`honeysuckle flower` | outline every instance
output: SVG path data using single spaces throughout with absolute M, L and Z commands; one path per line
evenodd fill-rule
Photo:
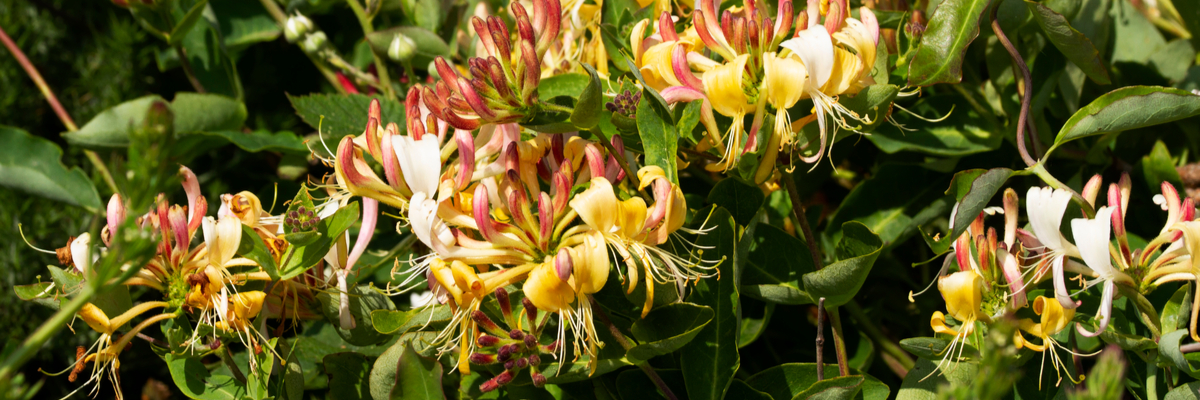
M 121 336 L 115 337 L 117 332 L 134 318 L 151 310 L 168 306 L 167 302 L 156 301 L 140 303 L 121 314 L 110 319 L 103 310 L 91 303 L 87 303 L 75 314 L 100 335 L 96 342 L 88 349 L 78 348 L 76 362 L 69 376 L 69 381 L 75 382 L 88 363 L 92 363 L 93 367 L 88 380 L 78 389 L 67 396 L 67 398 L 90 384 L 96 383 L 91 392 L 94 395 L 98 393 L 100 380 L 107 376 L 117 388 L 115 396 L 119 399 L 123 398 L 119 385 L 119 355 L 133 337 L 149 326 L 164 319 L 174 318 L 175 314 L 160 314 L 145 320 Z
M 1091 337 L 1097 336 L 1105 330 L 1111 317 L 1111 311 L 1116 289 L 1115 285 L 1119 275 L 1124 275 L 1115 268 L 1110 261 L 1110 223 L 1114 209 L 1109 207 L 1103 207 L 1096 211 L 1095 219 L 1072 219 L 1071 224 L 1074 238 L 1083 259 L 1088 267 L 1097 273 L 1098 278 L 1090 282 L 1088 286 L 1104 283 L 1102 302 L 1098 310 L 1099 324 L 1095 332 L 1087 331 L 1081 324 L 1076 325 L 1078 332 L 1084 336 Z
M 1029 342 L 1021 332 L 1016 332 L 1014 336 L 1015 345 L 1019 348 L 1024 348 L 1043 353 L 1043 364 L 1047 353 L 1051 357 L 1052 363 L 1059 378 L 1059 383 L 1062 378 L 1062 371 L 1067 371 L 1067 366 L 1056 351 L 1056 347 L 1060 348 L 1064 347 L 1051 337 L 1064 330 L 1074 317 L 1075 312 L 1074 308 L 1065 308 L 1059 301 L 1055 301 L 1043 296 L 1038 296 L 1034 301 L 1032 307 L 1035 313 L 1040 316 L 1040 320 L 1036 322 L 1028 318 L 1024 318 L 1019 321 L 1019 330 L 1041 339 L 1041 344 Z M 1067 377 L 1075 383 L 1083 382 L 1084 377 L 1081 373 L 1078 381 L 1068 373 Z M 1065 348 L 1068 352 L 1075 353 Z M 1041 382 L 1039 377 L 1039 388 Z
M 1042 253 L 1042 257 L 1036 265 L 1038 276 L 1043 275 L 1047 266 L 1052 267 L 1055 290 L 1055 297 L 1066 308 L 1073 309 L 1079 305 L 1071 299 L 1066 287 L 1064 268 L 1068 256 L 1080 257 L 1079 250 L 1061 234 L 1059 227 L 1072 194 L 1066 190 L 1037 187 L 1031 187 L 1027 193 L 1026 202 L 1026 209 L 1031 227 L 1038 240 L 1045 248 L 1037 249 Z

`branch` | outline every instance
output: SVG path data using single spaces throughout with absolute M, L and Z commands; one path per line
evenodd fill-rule
M 1032 99 L 1032 79 L 1028 67 L 1014 46 L 1002 30 L 997 19 L 998 6 L 993 6 L 990 16 L 992 29 L 1003 46 L 1013 60 L 1014 65 L 1019 69 L 1023 76 L 1024 88 L 1018 85 L 1018 90 L 1023 93 L 1017 129 L 1016 138 L 1018 149 L 1023 160 L 1027 166 L 1033 166 L 1037 162 L 1030 155 L 1025 145 L 1024 131 L 1027 124 L 1029 127 L 1034 150 L 1034 156 L 1040 157 L 1040 143 L 1034 125 L 1029 119 L 1028 115 Z

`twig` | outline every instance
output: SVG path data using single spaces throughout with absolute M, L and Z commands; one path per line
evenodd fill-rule
M 589 293 L 588 298 L 592 305 L 593 312 L 609 330 L 611 334 L 615 337 L 619 345 L 627 351 L 633 347 L 616 326 L 611 321 L 599 303 Z M 638 365 L 655 384 L 668 400 L 678 400 L 678 398 L 649 364 L 644 362 Z
M 823 356 L 824 336 L 823 334 L 824 330 L 825 308 L 824 309 L 825 298 L 821 297 L 818 302 L 817 319 L 816 352 L 816 360 L 817 380 L 820 381 L 824 380 L 823 365 L 824 367 Z
M 1008 52 L 1014 63 L 1021 72 L 1023 77 L 1024 85 L 1016 135 L 1016 140 L 1021 157 L 1028 167 L 1037 163 L 1034 158 L 1030 156 L 1025 146 L 1024 132 L 1027 122 L 1030 129 L 1031 140 L 1033 144 L 1034 155 L 1040 157 L 1040 142 L 1033 124 L 1029 120 L 1028 115 L 1032 99 L 1032 79 L 1029 69 L 1017 50 L 1002 30 L 997 19 L 998 6 L 993 6 L 990 16 L 992 29 L 1003 46 Z
M 40 90 L 44 97 L 68 131 L 77 131 L 78 127 L 63 107 L 52 90 L 26 56 L 0 26 L 0 40 L 26 72 Z M 84 153 L 114 194 L 120 192 L 110 172 L 104 163 L 94 151 L 85 149 Z
M 172 45 L 173 48 L 178 57 L 183 70 L 184 70 L 186 76 L 193 88 L 199 93 L 206 93 L 206 90 L 196 76 L 195 72 L 191 63 L 181 45 Z
M 376 73 L 384 95 L 392 100 L 397 100 L 395 91 L 391 84 L 386 64 L 383 57 L 379 53 L 373 46 L 369 46 L 375 62 L 376 68 Z M 374 29 L 370 18 L 366 13 L 361 4 L 356 0 L 345 0 L 355 14 L 362 28 L 365 37 L 373 33 Z
M 312 55 L 305 52 L 304 53 L 327 80 L 340 94 L 346 94 L 346 90 L 340 84 L 335 74 L 331 71 Z M 260 0 L 261 3 L 271 16 L 275 19 L 278 26 L 281 30 L 286 28 L 286 24 L 287 16 L 274 0 Z
M 782 177 L 792 202 L 794 216 L 797 220 L 797 223 L 801 226 L 805 241 L 809 248 L 810 254 L 812 258 L 814 269 L 819 270 L 824 267 L 822 266 L 820 252 L 811 228 L 806 217 L 804 207 L 800 199 L 798 191 L 794 181 L 793 175 L 781 169 Z

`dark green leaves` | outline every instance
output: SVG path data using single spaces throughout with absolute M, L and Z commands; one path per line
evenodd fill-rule
M 989 0 L 946 0 L 938 5 L 930 20 L 920 44 L 909 66 L 908 86 L 926 86 L 938 83 L 957 83 L 961 81 L 963 57 L 968 45 L 978 36 L 982 14 L 988 9 Z
M 1103 133 L 1135 129 L 1170 122 L 1200 114 L 1200 96 L 1178 89 L 1150 86 L 1132 86 L 1115 90 L 1101 96 L 1086 106 L 1078 110 L 1064 125 L 1056 137 L 1054 147 L 1073 140 Z
M 323 360 L 324 370 L 329 377 L 329 389 L 331 397 L 340 399 L 361 400 L 372 398 L 367 384 L 369 372 L 371 368 L 370 360 L 365 355 L 349 352 L 326 355 Z
M 289 279 L 303 273 L 317 264 L 335 244 L 335 240 L 346 240 L 341 237 L 359 217 L 359 206 L 357 202 L 342 207 L 332 216 L 322 220 L 317 226 L 319 237 L 307 244 L 295 244 L 289 247 L 282 257 L 278 272 L 283 279 Z
M 964 106 L 960 97 L 945 95 L 922 97 L 908 109 L 925 118 L 946 118 L 937 122 L 931 122 L 920 119 L 894 108 L 892 116 L 895 121 L 911 130 L 904 130 L 894 127 L 886 126 L 876 130 L 866 137 L 884 152 L 891 153 L 910 151 L 931 155 L 951 157 L 969 155 L 993 150 L 1000 146 L 1004 131 L 996 127 L 992 118 L 981 115 L 973 108 Z
M 641 343 L 627 350 L 626 359 L 635 364 L 647 361 L 654 357 L 671 353 L 681 348 L 694 338 L 713 319 L 714 313 L 710 307 L 686 303 L 676 303 L 654 309 L 644 318 L 632 324 L 632 334 Z
M 739 296 L 735 278 L 740 260 L 736 260 L 737 227 L 727 210 L 718 206 L 708 219 L 713 229 L 698 239 L 698 246 L 712 248 L 702 253 L 705 261 L 720 262 L 717 273 L 725 279 L 708 278 L 700 280 L 688 300 L 696 304 L 707 306 L 713 310 L 714 317 L 693 340 L 681 349 L 681 369 L 684 375 L 689 399 L 721 399 L 740 364 L 738 349 L 739 329 Z
M 572 123 L 577 127 L 584 129 L 590 129 L 594 127 L 598 124 L 602 114 L 603 104 L 603 90 L 600 84 L 600 80 L 594 68 L 587 64 L 582 64 L 590 76 L 590 80 L 581 93 L 570 118 Z
M 92 182 L 84 172 L 77 168 L 68 168 L 61 163 L 62 151 L 53 143 L 48 140 L 33 136 L 22 130 L 10 127 L 0 126 L 0 185 L 69 204 L 80 206 L 98 213 L 103 208 L 98 193 Z
M 637 108 L 636 123 L 645 153 L 645 165 L 653 165 L 661 167 L 671 182 L 678 183 L 678 170 L 676 166 L 676 154 L 679 136 L 671 113 L 661 104 L 655 100 L 656 93 L 649 89 L 645 89 Z
M 330 94 L 314 94 L 302 96 L 287 96 L 299 116 L 310 126 L 315 129 L 319 127 L 331 149 L 336 146 L 336 141 L 345 135 L 358 135 L 364 131 L 368 118 L 367 113 L 372 97 L 359 94 L 338 95 Z M 395 121 L 403 132 L 405 128 L 405 112 L 402 104 L 379 97 L 382 109 L 382 125 Z
M 576 73 L 567 73 L 558 75 L 540 80 L 538 87 L 538 95 L 541 100 L 547 101 L 556 97 L 566 96 L 576 99 L 591 82 L 590 76 Z
M 721 206 L 728 213 L 732 213 L 735 220 L 738 224 L 744 226 L 748 224 L 762 206 L 765 198 L 761 190 L 757 187 L 735 178 L 727 178 L 718 182 L 710 192 L 707 198 L 708 202 Z
M 452 316 L 449 306 L 440 305 L 421 308 L 408 311 L 392 310 L 378 310 L 372 311 L 371 318 L 374 326 L 377 331 L 384 334 L 400 335 L 427 325 L 436 327 L 449 321 Z
M 814 300 L 825 296 L 827 307 L 836 307 L 850 301 L 860 289 L 878 256 L 883 244 L 879 237 L 863 224 L 851 221 L 842 226 L 843 236 L 836 249 L 838 261 L 819 270 L 804 275 L 802 279 L 805 289 Z
M 955 239 L 963 233 L 975 218 L 988 204 L 992 198 L 1003 186 L 1009 177 L 1013 176 L 1013 171 L 1006 168 L 995 168 L 987 171 L 977 169 L 963 171 L 956 173 L 950 187 L 945 194 L 953 194 L 957 200 L 954 213 L 956 217 L 950 234 L 942 238 L 940 242 L 945 244 L 933 250 L 937 253 L 944 252 Z
M 1064 16 L 1041 3 L 1026 0 L 1026 4 L 1048 39 L 1054 46 L 1083 71 L 1086 75 L 1099 84 L 1109 84 L 1110 82 L 1106 66 L 1100 56 L 1099 52 L 1089 39 L 1070 25 Z
M 186 36 L 199 20 L 208 5 L 208 0 L 200 0 L 195 3 L 184 16 L 173 28 L 168 37 L 168 41 L 171 46 L 175 46 L 180 44 Z
M 444 398 L 441 379 L 444 374 L 442 366 L 436 359 L 423 357 L 415 351 L 410 340 L 400 340 L 377 359 L 370 373 L 370 395 L 376 399 L 431 399 Z
M 742 279 L 741 292 L 764 301 L 781 304 L 807 304 L 814 302 L 804 289 L 801 277 L 815 269 L 808 247 L 804 242 L 772 225 L 761 224 L 755 229 L 753 246 L 750 253 L 750 259 Z
M 183 394 L 190 398 L 205 400 L 229 400 L 240 399 L 246 396 L 246 388 L 232 377 L 225 375 L 213 375 L 196 356 L 191 357 L 177 356 L 169 353 L 164 355 L 174 384 Z
M 354 327 L 350 329 L 343 329 L 339 324 L 339 307 L 341 294 L 334 291 L 321 292 L 317 297 L 321 304 L 321 309 L 327 321 L 334 325 L 342 339 L 351 344 L 362 346 L 377 344 L 388 340 L 390 336 L 381 334 L 374 328 L 371 315 L 374 310 L 394 310 L 395 306 L 388 297 L 384 295 L 374 288 L 366 286 L 357 286 L 350 289 L 348 294 L 349 302 L 349 311 L 354 321 Z
M 746 382 L 751 388 L 764 392 L 776 399 L 806 398 L 796 396 L 802 393 L 822 392 L 839 387 L 843 388 L 856 386 L 851 381 L 844 378 L 856 377 L 863 380 L 861 388 L 865 399 L 886 399 L 890 391 L 887 386 L 875 378 L 852 369 L 850 376 L 838 378 L 837 365 L 825 364 L 823 370 L 826 380 L 818 382 L 816 378 L 816 365 L 809 363 L 788 363 L 769 368 L 750 377 Z

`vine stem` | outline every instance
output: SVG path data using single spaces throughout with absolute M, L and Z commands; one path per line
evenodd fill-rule
M 1016 134 L 1016 140 L 1019 152 L 1026 165 L 1031 167 L 1037 163 L 1026 148 L 1024 136 L 1026 124 L 1028 124 L 1035 157 L 1039 155 L 1040 141 L 1033 123 L 1029 119 L 1029 112 L 1032 99 L 1032 78 L 1027 65 L 1015 47 L 1004 33 L 997 19 L 998 5 L 992 7 L 990 15 L 992 29 L 1002 45 L 1007 51 L 1012 59 L 1014 64 L 1022 73 L 1024 88 L 1017 86 L 1022 95 L 1022 99 Z
M 342 87 L 335 74 L 310 54 L 303 52 L 319 71 L 335 89 L 339 94 L 347 94 L 346 90 Z M 278 26 L 281 30 L 286 29 L 286 24 L 287 16 L 274 0 L 260 0 L 260 2 L 267 11 L 275 20 Z
M 199 93 L 206 93 L 206 90 L 196 76 L 195 72 L 191 63 L 181 45 L 172 45 L 173 48 L 178 58 L 187 78 L 194 89 Z
M 792 174 L 782 170 L 782 177 L 792 202 L 794 216 L 801 227 L 805 241 L 808 246 L 815 270 L 819 270 L 824 267 L 815 236 L 805 216 L 805 211 L 802 203 Z M 849 375 L 848 359 L 845 346 L 844 334 L 839 314 L 836 307 L 828 311 L 829 318 L 832 328 L 833 336 L 840 376 L 845 376 Z
M 81 292 L 64 305 L 35 331 L 5 359 L 0 369 L 0 392 L 7 392 L 7 387 L 17 368 L 29 360 L 42 346 L 50 337 L 54 335 L 66 325 L 84 305 L 88 303 L 95 293 L 90 286 L 84 286 Z
M 916 365 L 911 356 L 885 335 L 879 328 L 865 313 L 859 304 L 852 300 L 844 306 L 849 312 L 851 318 L 854 319 L 858 327 L 881 348 L 887 354 L 895 358 L 901 368 L 900 370 L 892 369 L 900 377 L 904 376 Z
M 594 313 L 609 330 L 611 334 L 615 337 L 619 345 L 627 351 L 633 347 L 620 331 L 611 321 L 599 303 L 598 303 L 591 294 L 587 295 Z M 646 361 L 638 365 L 654 383 L 668 400 L 678 400 L 678 398 L 655 371 Z
M 77 131 L 78 127 L 59 101 L 54 93 L 20 48 L 15 44 L 1 26 L 0 28 L 0 40 L 22 67 L 30 78 L 40 90 L 44 97 L 68 131 Z M 91 150 L 84 149 L 84 153 L 113 193 L 119 193 L 117 186 L 109 170 L 97 153 Z
M 824 364 L 823 360 L 824 336 L 824 325 L 825 313 L 824 306 L 825 298 L 821 297 L 818 301 L 817 318 L 817 333 L 815 341 L 816 347 L 816 362 L 817 380 L 820 381 L 824 380 Z
M 371 46 L 371 52 L 374 58 L 379 83 L 385 96 L 392 100 L 397 100 L 395 91 L 391 84 L 386 63 L 381 55 Z M 374 29 L 371 20 L 358 0 L 345 0 L 355 14 L 361 26 L 364 33 L 364 37 L 373 33 Z

